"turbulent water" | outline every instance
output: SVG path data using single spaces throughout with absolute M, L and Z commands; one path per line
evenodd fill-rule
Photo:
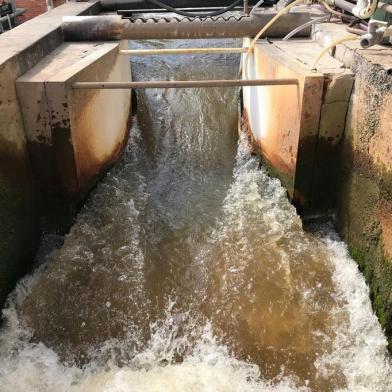
M 149 90 L 138 94 L 138 110 L 124 157 L 99 185 L 85 205 L 62 246 L 52 246 L 60 241 L 54 235 L 45 237 L 37 270 L 18 284 L 3 312 L 5 322 L 0 335 L 0 392 L 123 391 L 392 391 L 392 370 L 386 351 L 386 340 L 370 305 L 368 288 L 346 249 L 329 227 L 320 228 L 315 234 L 306 233 L 280 182 L 269 177 L 257 157 L 252 155 L 246 139 L 237 135 L 238 89 L 191 89 L 185 90 Z M 197 56 L 182 58 L 169 56 L 133 60 L 134 79 L 235 78 L 239 65 L 237 56 Z M 209 42 L 176 42 L 176 46 L 213 45 Z M 166 48 L 171 42 L 155 41 L 143 45 Z M 230 41 L 215 42 L 217 46 L 238 44 Z

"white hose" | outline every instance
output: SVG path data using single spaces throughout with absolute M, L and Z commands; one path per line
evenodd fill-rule
M 263 4 L 265 0 L 261 0 L 254 6 L 253 6 L 251 11 L 250 14 L 251 15 Z
M 330 19 L 330 15 L 325 15 L 327 16 L 324 16 L 314 19 L 303 24 L 294 29 L 285 36 L 282 40 L 285 41 L 289 40 L 292 37 L 296 34 L 309 26 L 311 26 L 317 23 L 320 23 Z
M 259 32 L 255 37 L 250 44 L 247 52 L 244 59 L 242 68 L 244 73 L 244 79 L 248 79 L 248 62 L 249 54 L 254 51 L 254 48 L 259 38 L 284 14 L 287 13 L 290 9 L 307 0 L 295 0 L 279 11 Z M 354 36 L 346 36 L 336 40 L 329 45 L 321 51 L 315 60 L 312 66 L 312 69 L 315 69 L 317 64 L 324 55 L 333 47 L 344 42 L 352 40 L 358 39 L 358 36 Z M 374 2 L 376 2 L 376 8 L 378 0 L 369 0 L 369 5 Z M 324 0 L 319 1 L 324 3 Z
M 358 40 L 360 37 L 352 35 L 348 36 L 346 36 L 338 39 L 334 41 L 322 50 L 318 55 L 313 64 L 311 68 L 314 69 L 316 69 L 316 67 L 321 58 L 332 48 L 342 43 L 347 41 Z
M 295 0 L 295 1 L 289 4 L 278 12 L 259 32 L 252 41 L 245 56 L 243 64 L 244 78 L 248 80 L 248 73 L 247 71 L 249 54 L 253 51 L 256 44 L 259 38 L 278 20 L 283 14 L 287 13 L 290 9 L 299 4 L 307 0 Z

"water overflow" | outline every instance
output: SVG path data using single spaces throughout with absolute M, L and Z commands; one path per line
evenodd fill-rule
M 392 373 L 386 351 L 386 340 L 371 307 L 365 283 L 343 245 L 328 227 L 320 228 L 316 234 L 306 233 L 280 182 L 270 178 L 242 134 L 237 143 L 238 89 L 152 90 L 139 93 L 137 118 L 134 122 L 125 156 L 98 186 L 87 202 L 61 247 L 39 260 L 41 267 L 18 284 L 5 311 L 6 323 L 0 337 L 3 350 L 0 359 L 0 389 L 6 391 L 156 391 L 160 390 L 291 391 L 388 391 Z M 238 71 L 238 56 L 222 55 L 217 57 L 164 57 L 132 60 L 133 75 L 136 80 L 174 78 L 235 77 Z M 150 41 L 148 47 L 168 46 L 166 41 Z M 174 45 L 189 46 L 189 42 L 177 41 Z M 225 40 L 223 45 L 233 45 L 232 41 Z M 191 46 L 206 44 L 201 41 Z

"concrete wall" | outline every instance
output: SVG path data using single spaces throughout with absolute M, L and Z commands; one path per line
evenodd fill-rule
M 342 135 L 353 81 L 351 72 L 341 69 L 342 64 L 327 55 L 319 65 L 317 71 L 311 70 L 312 62 L 321 48 L 312 41 L 296 41 L 258 44 L 248 63 L 248 78 L 297 78 L 300 85 L 251 87 L 244 88 L 243 128 L 247 130 L 256 150 L 260 152 L 272 174 L 280 178 L 290 197 L 300 213 L 306 215 L 331 213 L 335 200 L 336 175 L 337 165 L 332 160 L 336 158 L 336 149 Z
M 338 224 L 340 232 L 348 243 L 352 254 L 358 262 L 366 277 L 370 287 L 374 308 L 389 338 L 390 348 L 392 350 L 392 123 L 391 119 L 392 101 L 392 79 L 386 70 L 376 64 L 369 64 L 364 58 L 356 57 L 353 66 L 357 74 L 357 78 L 353 96 L 351 101 L 345 136 L 342 145 L 342 167 L 340 185 L 338 196 Z
M 119 43 L 64 43 L 28 72 L 18 79 L 16 83 L 19 100 L 21 104 L 27 136 L 27 144 L 32 162 L 41 188 L 45 190 L 45 199 L 50 200 L 62 198 L 66 204 L 79 202 L 105 168 L 117 160 L 122 151 L 126 139 L 130 109 L 130 90 L 73 90 L 71 86 L 74 81 L 118 81 L 131 79 L 129 60 L 127 56 L 118 55 Z
M 2 303 L 8 293 L 12 289 L 16 279 L 25 270 L 27 260 L 32 257 L 39 240 L 39 215 L 35 209 L 36 199 L 36 193 L 24 136 L 23 121 L 16 100 L 15 88 L 13 81 L 14 75 L 21 72 L 18 60 L 14 59 L 0 65 L 0 302 Z
M 255 51 L 248 64 L 248 77 L 257 79 L 294 78 L 299 79 L 299 86 L 276 86 L 248 87 L 244 89 L 244 113 L 250 128 L 249 134 L 254 141 L 255 147 L 260 151 L 273 174 L 279 177 L 287 189 L 290 196 L 297 205 L 303 205 L 310 192 L 309 186 L 310 182 L 311 170 L 306 168 L 302 171 L 297 169 L 300 157 L 309 157 L 308 166 L 312 158 L 300 152 L 304 144 L 300 145 L 298 140 L 308 137 L 313 140 L 311 136 L 317 129 L 320 111 L 323 81 L 322 75 L 318 73 L 312 73 L 304 69 L 277 47 L 268 43 L 256 45 Z M 298 184 L 298 180 L 302 181 L 302 184 Z
M 10 31 L 0 35 L 0 305 L 14 285 L 16 280 L 29 265 L 39 242 L 40 232 L 40 213 L 37 202 L 39 198 L 30 161 L 27 147 L 22 115 L 16 94 L 15 83 L 16 79 L 33 67 L 45 56 L 62 43 L 62 37 L 60 27 L 62 16 L 93 12 L 97 10 L 97 1 L 87 3 L 70 3 L 55 9 L 52 13 L 45 14 Z
M 339 231 L 348 244 L 352 256 L 356 259 L 370 286 L 372 303 L 389 340 L 389 347 L 392 351 L 392 123 L 391 119 L 392 101 L 392 48 L 378 46 L 365 50 L 360 50 L 357 41 L 339 47 L 335 55 L 355 72 L 355 83 L 348 114 L 345 133 L 341 145 L 341 164 L 338 193 L 337 220 Z M 315 34 L 322 44 L 343 33 L 338 26 L 326 25 Z

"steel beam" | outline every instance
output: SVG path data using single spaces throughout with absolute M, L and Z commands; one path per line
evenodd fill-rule
M 72 89 L 140 89 L 161 88 L 165 89 L 174 88 L 190 88 L 213 87 L 224 87 L 247 86 L 270 86 L 293 85 L 298 85 L 298 80 L 294 78 L 287 78 L 285 79 L 267 79 L 245 80 L 241 79 L 235 80 L 208 80 L 174 81 L 152 81 L 130 82 L 76 82 L 72 84 Z

